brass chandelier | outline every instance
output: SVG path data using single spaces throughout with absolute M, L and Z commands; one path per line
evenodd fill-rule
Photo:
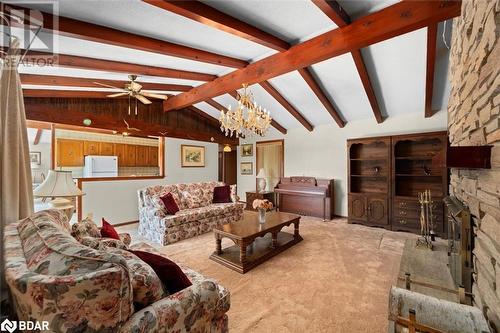
M 270 112 L 257 105 L 251 92 L 247 92 L 248 84 L 243 84 L 243 92 L 238 92 L 237 100 L 238 102 L 236 109 L 232 112 L 230 104 L 226 113 L 223 109 L 220 112 L 220 117 L 221 131 L 226 133 L 224 134 L 230 137 L 235 134 L 238 137 L 247 134 L 255 134 L 260 136 L 264 136 L 270 126 L 272 119 L 270 115 Z

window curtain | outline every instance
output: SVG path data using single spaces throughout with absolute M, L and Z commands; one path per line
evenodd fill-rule
M 32 181 L 24 104 L 20 78 L 17 69 L 17 63 L 20 53 L 17 40 L 11 43 L 8 53 L 2 63 L 0 82 L 0 234 L 2 246 L 2 254 L 0 264 L 1 273 L 2 301 L 5 295 L 4 284 L 4 247 L 3 235 L 5 225 L 26 217 L 33 213 L 33 200 Z
M 281 177 L 283 177 L 283 142 L 279 141 L 272 142 L 256 143 L 257 164 L 256 172 L 257 174 L 262 167 L 267 175 L 266 180 L 267 184 L 266 186 L 266 190 L 273 190 L 278 183 Z

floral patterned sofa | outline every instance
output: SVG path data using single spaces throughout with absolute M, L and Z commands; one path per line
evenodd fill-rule
M 236 185 L 231 186 L 231 203 L 212 203 L 214 188 L 225 184 L 220 182 L 200 182 L 196 183 L 163 185 L 149 187 L 138 191 L 139 203 L 139 226 L 138 231 L 140 235 L 153 242 L 161 245 L 165 245 L 196 236 L 210 231 L 216 226 L 238 220 L 242 218 L 244 204 L 240 202 L 236 194 Z M 180 210 L 174 215 L 168 215 L 159 197 L 171 192 Z
M 169 296 L 161 286 L 161 282 L 152 268 L 130 252 L 120 248 L 105 246 L 91 242 L 96 248 L 83 245 L 70 234 L 71 230 L 65 214 L 55 210 L 48 210 L 34 214 L 30 217 L 7 226 L 5 230 L 5 275 L 12 297 L 18 320 L 48 321 L 50 332 L 182 332 L 227 332 L 229 301 L 229 292 L 219 284 L 186 267 L 180 266 L 193 285 Z M 148 244 L 140 244 L 131 248 L 147 251 L 155 251 Z

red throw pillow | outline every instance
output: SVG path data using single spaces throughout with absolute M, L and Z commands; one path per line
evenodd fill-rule
M 211 201 L 214 203 L 227 203 L 231 202 L 231 192 L 229 184 L 224 186 L 219 186 L 214 188 L 213 200 Z
M 166 210 L 167 210 L 167 213 L 173 215 L 179 211 L 179 208 L 175 200 L 170 192 L 165 195 L 161 197 L 160 198 L 164 205 Z
M 166 290 L 171 294 L 173 294 L 192 285 L 191 281 L 189 279 L 177 264 L 165 257 L 155 254 L 143 251 L 133 250 L 128 250 L 138 257 L 152 268 L 158 276 Z
M 110 238 L 119 240 L 120 239 L 118 234 L 114 227 L 103 218 L 102 219 L 102 227 L 100 231 L 101 235 L 101 237 Z

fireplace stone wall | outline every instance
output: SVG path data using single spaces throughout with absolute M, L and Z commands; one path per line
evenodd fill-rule
M 475 170 L 451 169 L 450 193 L 456 196 L 469 207 L 473 216 L 475 226 L 474 275 L 473 292 L 475 296 L 475 305 L 482 309 L 493 328 L 500 332 L 500 118 L 499 114 L 500 50 L 499 34 L 500 30 L 500 0 L 462 0 L 462 15 L 454 20 L 450 66 L 451 91 L 448 108 L 448 122 L 449 138 L 452 146 L 492 144 L 492 170 Z

